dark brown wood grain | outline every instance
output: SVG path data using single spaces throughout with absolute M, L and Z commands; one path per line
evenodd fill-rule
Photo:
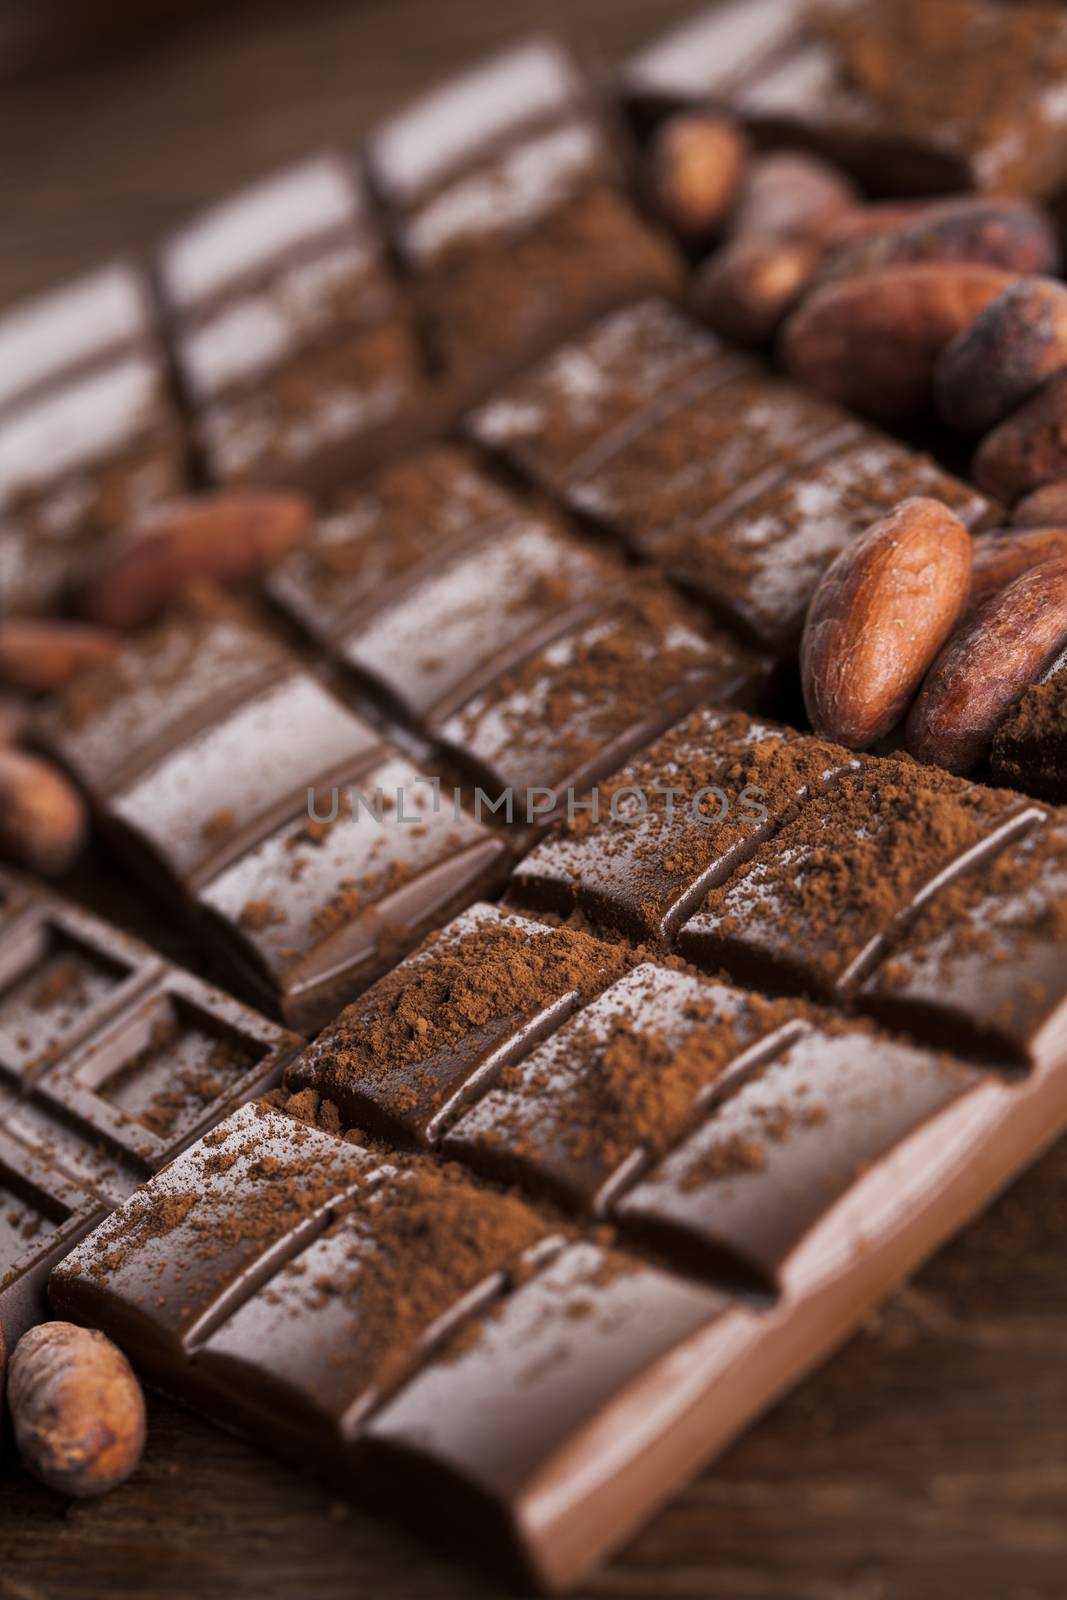
M 1064 1142 L 946 1251 L 837 1355 L 665 1508 L 584 1594 L 634 1600 L 1062 1600 L 1067 1583 L 1067 1146 Z M 379 115 L 451 67 L 527 27 L 565 27 L 615 55 L 689 9 L 689 0 L 378 0 L 342 5 L 306 0 L 195 23 L 158 50 L 0 91 L 0 306 L 121 249 L 139 249 L 203 199 L 320 143 L 353 139 Z M 189 1600 L 479 1600 L 498 1591 L 392 1528 L 340 1503 L 234 1439 L 160 1401 L 152 1402 L 148 1456 L 134 1480 L 101 1501 L 70 1505 L 33 1484 L 11 1463 L 9 1439 L 0 1479 L 0 1600 Z

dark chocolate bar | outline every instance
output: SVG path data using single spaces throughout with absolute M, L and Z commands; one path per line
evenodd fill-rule
M 421 99 L 383 125 L 370 140 L 368 155 L 373 182 L 393 220 L 398 247 L 410 273 L 434 352 L 454 393 L 468 402 L 592 317 L 653 289 L 672 293 L 681 286 L 680 269 L 670 245 L 641 219 L 625 192 L 620 131 L 609 126 L 608 111 L 573 58 L 552 40 L 536 38 L 512 47 Z
M 669 574 L 755 642 L 784 656 L 795 651 L 808 603 L 823 571 L 850 540 L 909 494 L 941 498 L 970 526 L 982 526 L 996 514 L 989 502 L 936 465 L 741 357 L 729 354 L 715 338 L 663 304 L 648 302 L 617 313 L 507 388 L 467 420 L 470 433 Z
M 824 793 L 817 793 L 721 885 L 710 890 L 700 910 L 681 928 L 677 948 L 698 964 L 713 970 L 723 967 L 745 979 L 834 998 L 846 995 L 879 963 L 903 923 L 961 873 L 982 872 L 989 859 L 1038 818 L 1016 794 L 972 786 L 906 760 L 865 761 L 857 772 L 846 772 Z
M 800 802 L 858 763 L 850 751 L 739 712 L 702 709 L 691 713 L 599 787 L 596 814 L 586 810 L 561 823 L 516 867 L 508 893 L 524 906 L 567 914 L 576 907 L 601 926 L 622 931 L 635 940 L 668 939 L 698 906 L 709 889 L 722 882 L 798 809 Z
M 387 948 L 398 950 L 491 884 L 504 854 L 504 842 L 458 807 L 257 625 L 226 603 L 196 592 L 167 619 L 132 642 L 119 661 L 80 681 L 40 725 L 37 736 L 82 782 L 108 835 L 146 880 L 159 885 L 195 928 L 215 942 L 234 979 L 274 1012 L 307 1029 L 320 1025 L 382 968 Z
M 222 483 L 277 482 L 323 491 L 350 480 L 387 450 L 406 442 L 426 427 L 430 402 L 408 310 L 389 271 L 381 238 L 352 162 L 325 152 L 271 176 L 208 209 L 167 240 L 159 253 L 158 274 L 185 391 L 194 411 L 197 442 L 211 477 Z
M 655 575 L 635 575 L 624 598 L 597 618 L 570 631 L 527 658 L 442 723 L 439 730 L 445 749 L 520 822 L 539 823 L 563 812 L 571 815 L 584 792 L 691 706 L 704 700 L 754 702 L 767 678 L 769 663 L 723 632 L 703 629 L 699 619 Z
M 11 911 L 0 924 L 0 1319 L 9 1341 L 46 1313 L 45 1288 L 48 1272 L 81 1235 L 235 1106 L 274 1087 L 301 1041 L 215 989 L 164 961 L 137 941 L 80 909 L 13 878 L 4 885 Z
M 387 470 L 337 515 L 324 519 L 269 579 L 270 594 L 391 713 L 430 729 L 545 642 L 605 608 L 627 585 L 621 562 L 574 537 L 550 508 L 530 505 L 503 490 L 460 453 L 438 449 Z
M 124 526 L 184 487 L 184 444 L 170 401 L 163 358 L 145 277 L 133 264 L 118 262 L 13 309 L 0 320 L 0 607 L 7 612 L 47 610 Z
M 441 935 L 349 1012 L 290 1069 L 288 1110 L 248 1106 L 154 1179 L 52 1273 L 56 1311 L 108 1330 L 154 1383 L 320 1471 L 326 1480 L 462 1542 L 468 1559 L 497 1561 L 552 1590 L 575 1582 L 677 1483 L 840 1338 L 861 1313 L 1063 1125 L 1062 1048 L 1019 1082 L 793 1002 L 774 1002 L 647 962 L 612 980 L 609 947 L 578 933 L 529 924 L 534 1011 L 515 964 L 515 919 L 486 908 Z M 377 1126 L 433 1143 L 432 1114 L 443 1114 L 442 1153 L 612 1223 L 618 1238 L 595 1234 L 422 1154 L 389 1157 L 340 1130 L 368 1109 Z M 1053 959 L 1045 928 L 1026 961 Z M 993 946 L 986 969 L 1014 969 Z
M 697 15 L 630 59 L 623 80 L 645 114 L 655 116 L 680 105 L 708 100 L 731 107 L 766 140 L 803 143 L 850 167 L 883 189 L 914 194 L 972 188 L 1037 196 L 1055 195 L 1067 180 L 1067 123 L 1059 91 L 1067 66 L 1067 24 L 1055 8 L 1038 3 L 1002 4 L 992 0 L 827 0 L 735 0 Z
M 603 993 L 545 1043 L 500 1075 L 500 1079 L 447 1133 L 441 1149 L 495 1178 L 550 1194 L 568 1207 L 601 1214 L 650 1162 L 679 1139 L 718 1094 L 799 1027 L 788 1006 L 645 963 Z

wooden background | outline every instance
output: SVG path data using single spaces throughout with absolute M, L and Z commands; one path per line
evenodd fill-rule
M 1063 1600 L 1067 1585 L 1067 1149 L 1063 1142 L 985 1217 L 945 1251 L 832 1360 L 660 1513 L 584 1594 L 638 1600 Z M 350 139 L 424 83 L 525 28 L 562 27 L 612 55 L 689 9 L 689 0 L 386 0 L 346 5 L 300 0 L 227 12 L 116 60 L 0 89 L 0 305 L 52 283 L 118 249 L 142 247 L 200 201 L 322 142 Z M 128 1485 L 97 1503 L 67 1504 L 18 1474 L 7 1452 L 0 1476 L 0 1600 L 189 1600 L 480 1600 L 498 1591 L 392 1529 L 302 1483 L 293 1473 L 161 1401 L 151 1403 L 151 1443 L 142 1469 Z

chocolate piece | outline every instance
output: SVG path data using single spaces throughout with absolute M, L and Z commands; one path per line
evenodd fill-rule
M 715 367 L 723 379 L 752 365 L 742 356 L 728 354 L 716 336 L 665 301 L 652 298 L 614 312 L 522 374 L 465 420 L 468 433 L 483 446 L 501 453 L 526 476 L 556 492 L 623 441 L 630 426 L 662 396 L 676 391 L 695 371 Z
M 319 644 L 330 645 L 351 635 L 384 604 L 402 594 L 433 561 L 459 553 L 487 529 L 515 514 L 516 502 L 464 453 L 446 446 L 436 446 L 383 468 L 358 494 L 345 495 L 336 514 L 322 518 L 267 578 L 267 593 Z
M 930 462 L 790 385 L 771 378 L 750 360 L 725 353 L 713 336 L 660 302 L 649 301 L 605 320 L 508 387 L 467 421 L 470 434 L 654 562 L 758 644 L 786 657 L 795 651 L 808 603 L 824 570 L 850 540 L 909 494 L 943 499 L 970 526 L 981 526 L 996 515 L 989 502 Z
M 925 496 L 943 501 L 971 528 L 987 524 L 995 514 L 990 502 L 970 487 L 946 473 L 931 460 L 867 429 L 837 452 L 799 469 L 719 520 L 713 517 L 694 527 L 683 519 L 641 541 L 644 552 L 727 621 L 764 648 L 784 656 L 796 652 L 810 600 L 824 571 L 848 543 L 910 496 Z
M 504 1069 L 497 1084 L 445 1135 L 443 1150 L 504 1181 L 545 1189 L 571 1206 L 603 1213 L 612 1196 L 683 1134 L 709 1096 L 791 1030 L 789 1006 L 645 964 L 615 984 L 525 1060 Z
M 946 0 L 934 7 L 917 0 L 828 0 L 811 7 L 802 0 L 735 0 L 698 16 L 639 53 L 626 67 L 626 84 L 646 115 L 656 116 L 677 105 L 707 100 L 732 107 L 764 140 L 805 144 L 854 169 L 883 189 L 913 194 L 971 188 L 1044 197 L 1058 192 L 1067 176 L 1067 138 L 1058 92 L 1067 61 L 1067 28 L 1055 9 L 1039 3 L 998 4 L 993 0 Z
M 184 444 L 169 400 L 163 362 L 144 279 L 134 266 L 119 262 L 15 308 L 0 320 L 0 598 L 6 611 L 48 610 L 122 528 L 157 503 L 180 492 L 184 482 Z
M 509 1270 L 525 1274 L 539 1245 L 544 1250 L 551 1224 L 517 1199 L 481 1189 L 454 1170 L 412 1165 L 400 1171 L 382 1167 L 352 1199 L 350 1209 L 211 1334 L 195 1353 L 202 1379 L 238 1394 L 267 1421 L 277 1407 L 300 1425 L 322 1432 L 325 1448 L 340 1457 L 366 1415 L 403 1381 L 451 1331 L 504 1288 Z M 291 1338 L 294 1319 L 300 1327 L 300 1341 Z
M 367 1410 L 406 1376 L 458 1321 L 501 1290 L 507 1272 L 550 1235 L 551 1225 L 517 1199 L 482 1189 L 456 1171 L 423 1165 L 387 1166 L 380 1157 L 261 1105 L 241 1110 L 142 1190 L 55 1274 L 52 1294 L 65 1311 L 112 1325 L 143 1369 L 162 1384 L 265 1435 L 275 1448 L 323 1451 L 341 1468 L 355 1460 L 348 1446 Z
M 133 780 L 213 716 L 221 716 L 260 689 L 280 680 L 292 667 L 291 658 L 268 634 L 255 627 L 248 615 L 209 588 L 186 591 L 162 621 L 128 640 L 115 661 L 73 681 L 39 717 L 36 735 L 91 793 L 103 795 Z
M 802 800 L 856 764 L 855 758 L 837 746 L 737 712 L 698 709 L 598 788 L 598 817 L 584 811 L 563 822 L 515 869 L 509 893 L 524 905 L 567 913 L 576 907 L 599 924 L 621 930 L 636 939 L 668 937 L 698 907 L 708 889 L 726 880 L 735 868 L 791 816 Z
M 75 683 L 56 716 L 42 724 L 41 736 L 86 787 L 120 847 L 167 888 L 195 887 L 213 876 L 286 819 L 306 810 L 308 789 L 345 781 L 368 767 L 383 749 L 381 738 L 322 688 L 295 660 L 230 607 L 194 597 L 184 609 L 145 634 L 115 661 Z
M 70 380 L 75 374 L 103 363 L 152 337 L 153 315 L 145 278 L 132 263 L 116 260 L 75 281 L 15 306 L 0 319 L 0 413 L 15 409 L 60 380 Z
M 348 1197 L 380 1162 L 369 1154 L 255 1104 L 238 1111 L 141 1190 L 58 1273 L 52 1297 L 72 1313 L 92 1309 L 94 1322 L 108 1321 L 127 1348 L 148 1368 L 178 1360 L 186 1343 L 209 1332 L 328 1221 L 330 1209 Z
M 168 240 L 160 252 L 158 269 L 164 303 L 173 326 L 180 374 L 196 413 L 197 440 L 211 475 L 219 482 L 279 482 L 323 491 L 344 482 L 426 427 L 427 394 L 407 310 L 389 273 L 381 239 L 349 162 L 325 152 L 271 176 L 207 210 Z
M 829 1256 L 844 1264 L 877 1225 L 877 1199 L 894 1201 L 892 1174 L 906 1162 L 901 1147 L 921 1133 L 927 1150 L 939 1142 L 935 1118 L 964 1097 L 974 1097 L 968 1115 L 992 1117 L 1005 1091 L 974 1068 L 855 1030 L 834 1035 L 809 1030 L 737 1089 L 689 1139 L 621 1200 L 615 1210 L 620 1224 L 635 1238 L 651 1243 L 702 1271 L 735 1271 L 766 1288 L 798 1292 L 827 1269 Z M 943 1118 L 941 1138 L 946 1140 L 959 1114 Z
M 408 1517 L 447 1536 L 469 1532 L 468 1558 L 502 1560 L 543 1591 L 568 1587 L 638 1519 L 674 1478 L 704 1452 L 697 1435 L 716 1411 L 712 1397 L 755 1337 L 756 1319 L 750 1311 L 718 1293 L 670 1276 L 623 1254 L 580 1242 L 468 1329 L 371 1420 L 367 1432 L 367 1477 Z
M 768 665 L 721 633 L 701 632 L 696 618 L 655 578 L 636 577 L 624 602 L 534 654 L 441 725 L 439 732 L 446 746 L 499 799 L 511 790 L 511 813 L 516 820 L 535 824 L 572 807 L 575 797 L 661 731 L 688 706 L 699 700 L 752 699 Z
M 579 932 L 554 928 L 480 904 L 467 911 L 394 970 L 320 1036 L 287 1073 L 286 1084 L 295 1094 L 309 1089 L 336 1106 L 343 1125 L 354 1125 L 422 1144 L 436 1144 L 445 1128 L 510 1064 L 519 1059 L 621 970 L 626 953 Z
M 397 244 L 410 272 L 432 346 L 453 391 L 468 402 L 586 321 L 618 304 L 656 290 L 672 292 L 681 284 L 679 266 L 670 245 L 643 222 L 624 194 L 622 165 L 602 107 L 574 62 L 558 44 L 537 39 L 509 48 L 391 119 L 370 141 L 369 161 L 378 192 L 394 214 Z
M 1067 833 L 1059 816 L 1038 821 L 995 856 L 941 890 L 896 940 L 886 959 L 861 988 L 857 1002 L 887 1022 L 1001 1061 L 1047 1070 L 1064 1055 L 1067 1024 Z
M 414 943 L 436 922 L 492 884 L 504 851 L 504 842 L 459 810 L 373 730 L 327 693 L 302 665 L 229 606 L 195 597 L 184 609 L 144 635 L 112 665 L 76 684 L 55 715 L 41 722 L 40 737 L 84 783 L 106 830 L 139 872 L 164 889 L 197 931 L 212 936 L 231 972 L 263 1003 L 300 1027 L 317 1028 L 386 965 L 386 951 Z
M 8 1130 L 40 1153 L 52 1166 L 108 1202 L 117 1204 L 236 1105 L 274 1087 L 299 1041 L 273 1024 L 179 969 L 168 969 L 85 1044 L 68 1050 L 34 1082 L 5 1120 Z
M 492 886 L 503 866 L 505 841 L 462 811 L 406 760 L 393 755 L 317 801 L 313 816 L 305 811 L 265 838 L 199 891 L 196 901 L 220 953 L 269 1006 L 302 1031 L 314 1031 L 425 933 Z
M 188 738 L 141 776 L 109 795 L 108 824 L 127 834 L 130 855 L 147 851 L 165 876 L 194 888 L 216 875 L 280 823 L 306 810 L 308 790 L 344 781 L 363 770 L 382 749 L 380 736 L 346 709 L 308 673 L 297 670 Z
M 544 643 L 601 610 L 626 589 L 623 565 L 574 538 L 554 513 L 508 495 L 457 453 L 436 451 L 401 468 L 388 470 L 344 515 L 325 521 L 273 579 L 271 593 L 392 712 L 416 722 L 439 721 Z
M 729 103 L 741 88 L 779 56 L 791 60 L 801 39 L 804 17 L 798 0 L 730 0 L 696 12 L 638 51 L 623 67 L 623 82 L 628 93 L 650 113 L 661 113 L 685 105 L 707 101 Z
M 1056 803 L 1067 803 L 1067 665 L 1058 663 L 1043 681 L 1030 687 L 999 728 L 994 738 L 991 759 L 993 780 Z
M 858 771 L 844 774 L 828 792 L 818 793 L 721 886 L 711 889 L 702 908 L 682 929 L 678 947 L 691 959 L 712 969 L 724 966 L 739 977 L 830 997 L 848 992 L 872 969 L 901 923 L 947 882 L 1002 848 L 1029 817 L 1017 796 L 968 784 L 902 759 L 863 762 Z
M 708 529 L 784 480 L 788 474 L 834 454 L 857 438 L 857 425 L 836 407 L 756 370 L 723 381 L 714 367 L 668 397 L 665 405 L 651 409 L 610 457 L 571 486 L 568 497 L 578 509 L 602 523 L 638 551 L 653 558 L 687 527 L 693 549 Z

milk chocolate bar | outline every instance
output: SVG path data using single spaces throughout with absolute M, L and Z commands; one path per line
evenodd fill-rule
M 412 280 L 434 353 L 454 395 L 470 401 L 592 317 L 645 292 L 680 289 L 680 269 L 669 244 L 643 221 L 626 195 L 620 131 L 610 127 L 607 109 L 574 59 L 552 39 L 533 38 L 504 51 L 423 98 L 382 126 L 369 142 L 368 159 L 375 188 L 392 217 L 396 241 Z
M 9 913 L 0 925 L 0 1320 L 11 1343 L 26 1326 L 46 1315 L 45 1287 L 49 1270 L 85 1232 L 236 1105 L 273 1087 L 301 1041 L 93 916 L 15 877 L 4 883 Z
M 700 13 L 635 55 L 624 70 L 625 85 L 647 117 L 680 105 L 707 100 L 730 106 L 766 140 L 806 144 L 854 169 L 881 188 L 912 194 L 973 188 L 1041 197 L 1056 194 L 1067 177 L 1067 125 L 1058 91 L 1067 65 L 1067 25 L 1055 8 L 1038 3 L 999 4 L 996 0 L 948 0 L 933 7 L 918 0 L 828 0 L 735 0 Z
M 450 801 L 376 730 L 344 706 L 311 672 L 240 611 L 209 595 L 193 594 L 161 623 L 133 642 L 116 663 L 80 681 L 39 727 L 39 737 L 85 787 L 106 833 L 146 880 L 159 886 L 198 931 L 214 943 L 237 984 L 276 1013 L 308 1029 L 323 1022 L 385 963 L 385 950 L 413 943 L 437 920 L 490 885 L 504 857 L 504 842 Z
M 194 413 L 196 440 L 209 474 L 219 483 L 276 482 L 324 491 L 351 479 L 385 451 L 407 441 L 425 427 L 430 400 L 409 312 L 387 265 L 384 246 L 352 161 L 326 151 L 263 180 L 209 208 L 169 238 L 158 253 L 158 275 L 184 390 Z
M 184 478 L 183 435 L 169 396 L 163 356 L 145 276 L 133 263 L 118 261 L 15 308 L 0 318 L 0 605 L 8 612 L 48 610 L 124 525 L 182 489 Z
M 52 1273 L 56 1311 L 105 1328 L 157 1385 L 321 1472 L 327 1480 L 462 1544 L 468 1559 L 497 1561 L 545 1589 L 572 1585 L 664 1496 L 845 1333 L 865 1308 L 997 1188 L 1063 1124 L 1062 1046 L 1020 1078 L 951 1058 L 795 1001 L 775 1001 L 648 961 L 612 968 L 611 947 L 571 930 L 528 924 L 533 970 L 515 976 L 518 918 L 486 906 L 435 939 L 347 1013 L 288 1072 L 288 1106 L 247 1106 L 153 1179 Z M 344 1127 L 370 1109 L 378 1131 L 396 1130 L 422 1150 L 390 1155 Z M 1053 960 L 1045 926 L 1026 959 Z M 530 1200 L 494 1186 L 493 1178 L 519 1184 Z
M 808 603 L 825 568 L 850 540 L 909 494 L 941 498 L 970 526 L 983 526 L 995 513 L 987 500 L 931 462 L 728 350 L 716 338 L 661 302 L 650 301 L 614 314 L 499 393 L 468 420 L 470 434 L 670 575 L 753 641 L 783 656 L 795 652 Z

